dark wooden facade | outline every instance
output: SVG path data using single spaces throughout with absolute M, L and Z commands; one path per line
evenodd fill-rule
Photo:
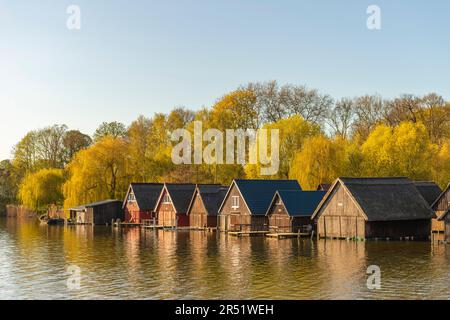
M 442 216 L 443 216 L 450 207 L 450 184 L 449 184 L 446 189 L 442 192 L 432 205 L 432 209 L 434 210 L 435 214 L 435 215 L 432 220 L 432 228 L 433 232 L 445 232 L 446 228 L 444 219 L 438 219 Z
M 81 206 L 75 208 L 69 209 L 71 222 L 79 224 L 102 225 L 111 224 L 112 221 L 120 220 L 124 220 L 124 213 L 122 207 L 122 201 L 118 200 L 107 200 L 100 202 L 92 203 L 87 205 Z
M 218 221 L 218 230 L 225 232 L 233 231 L 242 232 L 269 231 L 269 223 L 266 213 L 274 194 L 278 189 L 293 190 L 301 190 L 297 181 L 291 180 L 234 180 L 229 189 L 219 210 Z
M 444 226 L 445 240 L 447 243 L 450 243 L 450 207 L 445 213 L 438 218 L 439 222 L 443 222 Z
M 405 178 L 338 178 L 319 205 L 312 218 L 317 222 L 317 237 L 322 238 L 387 238 L 396 239 L 406 237 L 412 237 L 418 239 L 428 239 L 430 234 L 432 210 L 414 186 L 412 182 Z
M 189 226 L 194 229 L 217 228 L 217 218 L 218 210 L 223 200 L 228 188 L 220 185 L 201 185 L 196 187 L 193 197 L 189 206 L 187 214 L 189 217 Z
M 278 203 L 279 197 L 278 195 L 274 202 L 270 207 L 267 215 L 268 219 L 268 230 L 273 233 L 298 233 L 303 227 L 311 224 L 311 216 L 290 216 L 287 211 L 283 203 Z
M 272 233 L 310 233 L 313 229 L 311 217 L 320 202 L 325 195 L 325 191 L 277 191 L 268 209 L 267 214 L 269 226 L 269 231 Z

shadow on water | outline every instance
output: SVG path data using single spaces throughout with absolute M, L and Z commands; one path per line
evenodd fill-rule
M 277 240 L 260 237 L 237 238 L 215 233 L 196 231 L 163 231 L 141 230 L 137 228 L 115 229 L 108 227 L 74 226 L 47 226 L 28 220 L 0 219 L 0 299 L 112 299 L 116 298 L 129 299 L 397 299 L 450 299 L 450 246 L 424 242 L 365 242 L 294 239 Z M 381 288 L 373 290 L 367 288 L 367 268 L 372 265 L 379 266 L 381 271 Z M 81 272 L 81 286 L 79 290 L 69 290 L 67 283 L 70 275 L 67 271 L 68 266 L 77 266 Z

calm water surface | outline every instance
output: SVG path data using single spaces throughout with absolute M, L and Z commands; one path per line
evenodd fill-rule
M 41 225 L 32 221 L 0 218 L 0 299 L 274 299 L 450 299 L 450 245 L 433 245 L 427 242 L 377 242 L 317 241 L 290 239 L 280 241 L 261 237 L 239 238 L 196 231 L 156 231 L 133 229 L 117 230 L 109 227 L 61 226 L 51 226 Z M 380 290 L 369 290 L 366 285 L 367 277 L 366 270 L 369 265 L 378 265 L 381 269 L 382 281 Z M 67 286 L 68 277 L 67 268 L 73 264 L 81 269 L 81 289 L 69 290 Z

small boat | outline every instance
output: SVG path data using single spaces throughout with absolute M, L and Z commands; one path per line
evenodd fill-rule
M 61 225 L 65 223 L 65 220 L 61 218 L 50 218 L 46 215 L 44 215 L 40 217 L 39 220 L 41 224 L 56 225 Z
M 65 222 L 65 220 L 61 218 L 50 218 L 49 220 L 48 218 L 47 224 L 50 225 L 63 225 Z

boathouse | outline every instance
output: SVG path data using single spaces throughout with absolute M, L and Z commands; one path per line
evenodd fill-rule
M 386 238 L 395 239 L 407 237 L 428 239 L 430 234 L 433 212 L 412 181 L 403 177 L 396 177 L 392 178 L 338 178 L 331 187 L 315 211 L 312 217 L 317 223 L 317 237 L 322 238 Z
M 185 227 L 189 226 L 189 219 L 187 215 L 188 208 L 196 187 L 196 184 L 187 184 L 165 183 L 160 194 L 155 206 L 156 220 L 157 226 L 164 227 Z
M 268 220 L 266 213 L 276 191 L 279 190 L 293 190 L 302 191 L 299 183 L 295 180 L 245 180 L 235 179 L 231 184 L 219 209 L 218 222 L 218 227 L 219 231 L 250 232 L 268 231 Z
M 442 190 L 435 182 L 429 181 L 415 181 L 414 183 L 416 187 L 422 196 L 427 202 L 430 206 L 432 205 L 442 192 Z
M 194 229 L 217 228 L 217 216 L 218 210 L 226 194 L 228 187 L 219 185 L 198 185 L 195 190 L 189 205 L 187 213 L 189 217 L 189 226 Z
M 284 190 L 276 192 L 266 214 L 268 218 L 269 230 L 272 233 L 309 233 L 313 228 L 311 220 L 311 217 L 318 205 L 326 193 L 323 191 L 286 191 Z
M 445 223 L 444 224 L 445 240 L 448 243 L 450 243 L 450 206 L 449 209 L 437 219 L 439 220 L 437 221 Z
M 445 214 L 450 207 L 450 182 L 447 187 L 435 200 L 431 205 L 432 209 L 434 210 L 435 214 L 432 221 L 432 231 L 435 232 L 444 232 L 445 230 L 445 224 L 444 219 L 438 219 Z
M 122 206 L 122 201 L 118 200 L 106 200 L 68 209 L 70 214 L 70 221 L 73 223 L 79 224 L 102 225 L 111 224 L 112 220 L 116 220 L 118 219 L 123 220 L 124 216 Z
M 322 184 L 319 184 L 316 190 L 319 191 L 323 191 L 327 192 L 331 186 L 331 184 L 324 183 L 320 183 Z
M 142 221 L 156 219 L 154 208 L 163 188 L 164 184 L 160 183 L 131 183 L 122 206 L 125 214 L 125 223 L 138 224 L 144 223 Z

